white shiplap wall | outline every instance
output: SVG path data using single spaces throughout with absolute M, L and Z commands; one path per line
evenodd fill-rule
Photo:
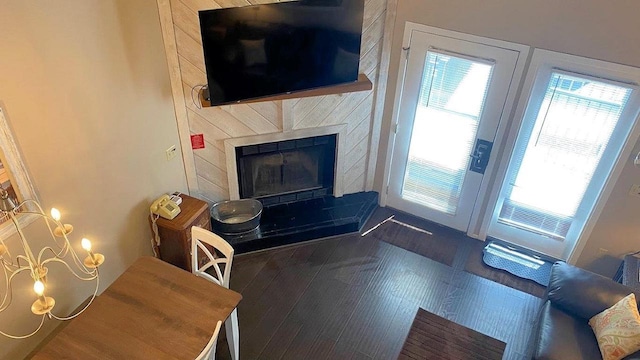
M 377 149 L 371 151 L 376 96 L 387 2 L 383 0 L 365 0 L 360 66 L 360 72 L 366 74 L 374 85 L 373 90 L 280 101 L 267 101 L 257 103 L 200 108 L 192 101 L 191 91 L 194 86 L 206 83 L 206 77 L 197 11 L 202 10 L 273 2 L 256 0 L 158 0 L 161 21 L 172 83 L 174 102 L 190 191 L 211 202 L 229 198 L 224 147 L 224 139 L 291 130 L 318 127 L 343 123 L 348 125 L 347 147 L 344 162 L 345 166 L 344 189 L 345 194 L 369 190 L 373 175 L 373 169 L 369 169 L 369 156 L 375 156 Z M 188 135 L 204 133 L 205 149 L 190 150 Z M 373 146 L 377 146 L 376 138 Z

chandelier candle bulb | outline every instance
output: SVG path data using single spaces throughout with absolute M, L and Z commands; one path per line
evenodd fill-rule
M 44 284 L 39 280 L 34 283 L 34 290 L 40 300 L 44 303 L 47 301 L 45 301 L 44 292 Z
M 89 239 L 83 238 L 81 241 L 81 245 L 84 250 L 88 252 L 89 255 L 84 261 L 85 266 L 92 268 L 96 268 L 101 265 L 104 261 L 104 256 L 101 254 L 94 254 L 91 250 L 91 243 Z
M 61 214 L 59 210 L 55 208 L 51 208 L 50 213 L 52 217 L 55 221 L 60 221 L 61 217 Z
M 53 298 L 44 296 L 44 284 L 39 280 L 34 283 L 34 290 L 38 296 L 38 300 L 35 301 L 32 305 L 31 310 L 34 314 L 39 315 L 47 314 L 51 311 L 55 304 L 55 300 Z
M 50 213 L 51 217 L 54 219 L 58 226 L 54 229 L 54 235 L 58 237 L 62 237 L 65 235 L 70 234 L 73 230 L 73 226 L 69 224 L 64 224 L 64 225 L 60 223 L 61 215 L 60 211 L 59 210 L 55 208 L 51 208 Z
M 89 239 L 85 238 L 84 237 L 81 241 L 81 245 L 84 250 L 87 251 L 91 253 L 91 243 Z
M 91 243 L 89 239 L 85 238 L 84 237 L 81 241 L 81 245 L 84 250 L 87 251 L 90 257 L 92 262 L 95 264 L 96 260 L 95 256 L 91 250 Z

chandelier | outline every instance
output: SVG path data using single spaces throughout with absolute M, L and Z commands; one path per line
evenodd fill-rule
M 104 255 L 92 252 L 91 243 L 86 237 L 81 240 L 81 246 L 88 254 L 84 260 L 80 260 L 70 243 L 68 236 L 73 230 L 73 225 L 60 223 L 61 213 L 53 207 L 49 215 L 45 214 L 38 202 L 34 200 L 26 200 L 18 204 L 6 190 L 0 187 L 0 222 L 11 221 L 16 228 L 19 239 L 21 253 L 13 258 L 4 240 L 0 238 L 0 262 L 4 275 L 6 286 L 4 293 L 0 293 L 0 313 L 6 310 L 11 305 L 12 297 L 12 285 L 18 274 L 23 273 L 28 274 L 33 284 L 36 299 L 31 306 L 31 313 L 42 318 L 34 331 L 21 335 L 12 335 L 0 330 L 0 334 L 13 339 L 22 339 L 32 336 L 42 328 L 46 318 L 64 321 L 69 320 L 77 316 L 89 307 L 97 294 L 99 281 L 98 267 L 104 262 Z M 71 315 L 59 316 L 54 313 L 55 299 L 47 295 L 47 276 L 51 265 L 58 265 L 67 270 L 81 281 L 95 281 L 95 288 L 93 294 L 84 306 Z M 36 254 L 25 236 L 19 218 L 25 216 L 36 216 L 35 222 L 39 220 L 45 223 L 51 238 L 51 244 L 42 247 Z

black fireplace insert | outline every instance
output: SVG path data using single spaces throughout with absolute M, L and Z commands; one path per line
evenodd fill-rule
M 336 134 L 329 135 L 236 147 L 236 156 L 240 198 L 255 198 L 260 200 L 265 206 L 320 197 L 332 194 L 334 185 L 336 152 Z

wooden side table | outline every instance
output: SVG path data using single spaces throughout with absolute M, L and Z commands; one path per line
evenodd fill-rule
M 160 244 L 158 248 L 161 259 L 176 266 L 191 272 L 191 226 L 197 226 L 211 231 L 211 223 L 208 203 L 204 201 L 183 194 L 181 196 L 183 200 L 180 206 L 181 210 L 180 214 L 171 220 L 159 218 L 156 223 L 160 240 Z

